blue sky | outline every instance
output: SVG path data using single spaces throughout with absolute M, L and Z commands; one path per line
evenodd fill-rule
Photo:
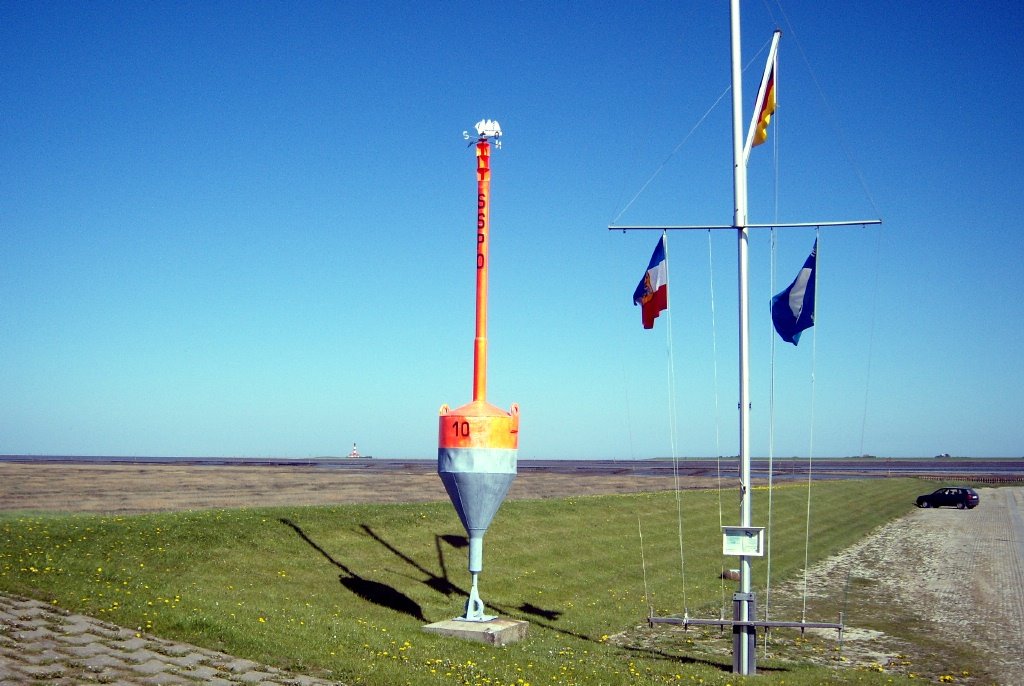
M 352 442 L 377 457 L 434 457 L 438 407 L 471 399 L 475 215 L 474 156 L 461 134 L 481 118 L 499 119 L 506 136 L 493 158 L 489 401 L 522 406 L 521 458 L 633 458 L 736 453 L 736 242 L 733 232 L 670 235 L 671 311 L 646 332 L 630 297 L 655 244 L 657 234 L 608 232 L 607 224 L 718 224 L 732 221 L 730 130 L 729 84 L 727 3 L 681 2 L 369 3 L 0 3 L 0 454 L 306 456 L 346 454 Z M 750 156 L 751 222 L 883 218 L 883 227 L 821 230 L 817 322 L 796 347 L 778 342 L 773 353 L 768 301 L 795 276 L 815 239 L 813 228 L 777 231 L 774 286 L 769 233 L 751 236 L 752 453 L 781 455 L 1023 455 L 1020 266 L 1019 214 L 1024 11 L 1018 3 L 888 2 L 744 4 L 745 120 L 749 115 L 771 30 L 780 26 L 779 106 L 769 141 Z M 670 436 L 670 399 L 675 400 L 677 432 Z M 676 384 L 667 382 L 670 340 Z

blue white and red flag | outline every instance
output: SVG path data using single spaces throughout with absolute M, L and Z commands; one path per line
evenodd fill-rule
M 665 236 L 662 235 L 655 248 L 647 269 L 633 295 L 634 305 L 641 305 L 643 328 L 648 329 L 653 328 L 655 319 L 659 316 L 660 312 L 668 308 L 668 269 L 665 245 Z

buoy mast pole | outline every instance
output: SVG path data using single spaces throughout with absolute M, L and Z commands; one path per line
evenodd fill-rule
M 476 292 L 473 387 L 472 398 L 474 402 L 482 402 L 486 400 L 487 342 L 487 314 L 489 251 L 489 202 L 490 170 L 489 166 L 490 146 L 487 135 L 481 135 L 476 144 L 478 187 L 477 206 L 478 210 L 476 244 L 476 267 L 477 271 Z

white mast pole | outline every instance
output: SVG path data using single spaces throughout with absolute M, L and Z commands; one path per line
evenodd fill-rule
M 730 0 L 731 70 L 734 190 L 734 214 L 732 225 L 638 226 L 609 226 L 608 230 L 656 230 L 664 233 L 670 230 L 735 230 L 737 234 L 739 329 L 738 333 L 739 385 L 740 527 L 723 527 L 723 554 L 750 552 L 754 554 L 739 554 L 740 575 L 738 589 L 733 598 L 733 620 L 649 617 L 650 623 L 733 626 L 733 672 L 745 675 L 756 674 L 756 625 L 831 628 L 843 631 L 842 615 L 838 624 L 810 623 L 803 619 L 798 622 L 758 622 L 756 618 L 756 598 L 751 589 L 751 558 L 762 554 L 764 528 L 751 526 L 752 510 L 750 443 L 749 339 L 748 228 L 812 227 L 864 225 L 881 224 L 881 219 L 760 224 L 748 224 L 747 170 L 746 166 L 752 135 L 744 142 L 742 107 L 742 63 L 740 29 L 740 0 Z M 776 65 L 777 42 L 781 33 L 776 30 L 754 113 L 756 122 L 766 93 L 767 78 Z M 740 545 L 734 545 L 730 539 L 737 534 Z M 749 549 L 752 542 L 756 552 Z
M 751 527 L 750 457 L 749 452 L 749 349 L 748 257 L 747 208 L 747 182 L 743 140 L 742 72 L 739 0 L 731 0 L 731 63 L 734 183 L 734 225 L 737 231 L 738 251 L 739 331 L 739 407 L 740 515 L 742 527 Z M 734 627 L 734 672 L 745 675 L 751 673 L 755 657 L 753 646 L 754 627 L 745 625 Z M 745 622 L 753 620 L 751 609 L 750 556 L 739 556 L 740 576 L 738 593 L 734 597 L 734 619 Z

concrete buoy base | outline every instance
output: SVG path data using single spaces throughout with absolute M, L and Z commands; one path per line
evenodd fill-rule
M 503 646 L 520 641 L 526 638 L 529 625 L 527 621 L 498 618 L 488 621 L 468 621 L 460 619 L 447 620 L 423 626 L 423 630 L 427 632 L 483 643 L 495 646 Z

